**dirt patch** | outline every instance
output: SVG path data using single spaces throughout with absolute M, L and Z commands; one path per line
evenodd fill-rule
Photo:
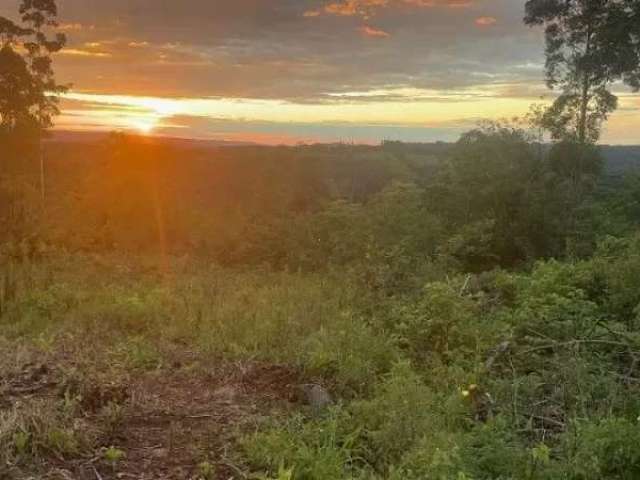
M 50 459 L 42 471 L 47 473 L 35 478 L 108 480 L 115 479 L 159 480 L 164 479 L 202 479 L 203 463 L 212 468 L 207 479 L 247 479 L 234 447 L 239 434 L 251 430 L 263 417 L 291 409 L 291 392 L 299 378 L 296 371 L 287 366 L 257 363 L 220 364 L 214 368 L 195 368 L 176 365 L 169 370 L 151 371 L 133 375 L 127 385 L 92 385 L 84 389 L 80 402 L 84 421 L 99 427 L 103 433 L 92 455 L 71 460 Z M 52 395 L 63 390 L 48 367 L 30 366 L 22 375 L 6 383 L 0 398 L 6 405 L 22 395 Z M 108 461 L 110 447 L 120 455 L 117 461 Z M 7 478 L 30 478 L 16 476 Z
M 242 388 L 245 393 L 250 394 L 254 394 L 275 400 L 288 400 L 292 395 L 295 389 L 295 385 L 301 382 L 301 378 L 299 372 L 286 365 L 252 363 L 237 367 L 234 372 L 237 376 L 230 379 Z
M 169 374 L 157 372 L 144 377 L 132 388 L 130 406 L 121 431 L 122 448 L 127 454 L 121 470 L 134 478 L 197 478 L 197 464 L 205 462 L 215 466 L 217 477 L 227 479 L 244 478 L 234 460 L 233 443 L 238 433 L 249 428 L 260 418 L 278 409 L 288 408 L 289 387 L 298 378 L 294 371 L 284 366 L 251 363 L 226 365 L 204 374 L 185 371 L 176 371 Z
M 31 364 L 26 364 L 17 371 L 8 373 L 0 377 L 0 409 L 5 408 L 9 408 L 15 401 L 35 396 L 43 396 L 52 394 L 58 384 L 55 371 L 45 364 L 41 363 L 35 363 Z

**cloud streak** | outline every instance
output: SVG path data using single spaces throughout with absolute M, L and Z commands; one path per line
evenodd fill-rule
M 65 101 L 64 127 L 82 122 L 92 126 L 127 128 L 135 114 L 156 121 L 156 128 L 171 128 L 165 122 L 179 114 L 200 119 L 223 116 L 226 123 L 242 121 L 299 124 L 338 122 L 414 127 L 422 125 L 440 126 L 454 118 L 472 119 L 500 114 L 497 105 L 510 114 L 524 113 L 530 102 L 551 99 L 551 93 L 544 88 L 542 32 L 522 25 L 525 0 L 133 0 L 58 0 L 61 22 L 69 38 L 69 45 L 55 60 L 60 83 L 73 83 L 75 93 L 92 97 Z M 177 104 L 181 110 L 167 114 L 129 100 L 120 106 L 105 101 L 105 96 L 114 97 L 163 99 Z M 15 17 L 15 2 L 0 2 L 0 15 Z M 175 129 L 188 135 L 190 124 Z M 629 100 L 624 108 L 640 108 Z
M 497 23 L 497 19 L 495 17 L 489 16 L 482 16 L 475 19 L 475 24 L 480 27 L 486 27 L 494 25 Z
M 365 36 L 375 38 L 389 38 L 391 35 L 387 32 L 383 30 L 379 29 L 366 25 L 360 27 L 360 32 Z
M 309 17 L 317 17 L 323 15 L 348 16 L 356 16 L 368 19 L 375 15 L 382 9 L 387 9 L 408 7 L 419 8 L 433 8 L 437 7 L 456 8 L 464 8 L 469 7 L 473 4 L 473 0 L 340 0 L 326 3 L 321 7 L 305 11 L 304 16 Z

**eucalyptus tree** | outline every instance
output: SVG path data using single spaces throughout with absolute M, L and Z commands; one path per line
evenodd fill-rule
M 0 15 L 0 135 L 5 137 L 29 134 L 37 134 L 52 125 L 52 118 L 59 113 L 58 106 L 59 95 L 67 89 L 55 81 L 51 55 L 63 49 L 66 41 L 64 34 L 58 32 L 56 0 L 21 0 L 18 11 L 21 22 L 17 23 Z
M 65 34 L 60 33 L 56 19 L 58 13 L 55 0 L 22 0 L 17 4 L 18 22 L 0 16 L 0 243 L 6 240 L 22 240 L 37 230 L 43 209 L 35 208 L 39 196 L 43 208 L 45 203 L 44 157 L 37 154 L 37 147 L 44 131 L 52 125 L 53 117 L 59 113 L 58 107 L 59 95 L 67 90 L 56 82 L 52 65 L 52 55 L 62 49 L 66 42 Z M 33 181 L 36 168 L 39 172 L 38 181 Z M 39 169 L 33 163 L 39 160 Z
M 530 26 L 541 25 L 545 27 L 546 45 L 546 78 L 548 87 L 561 92 L 546 114 L 544 120 L 554 139 L 575 141 L 581 144 L 595 143 L 599 138 L 602 124 L 617 107 L 618 99 L 610 90 L 613 83 L 622 82 L 635 91 L 640 90 L 640 0 L 527 0 L 524 22 Z

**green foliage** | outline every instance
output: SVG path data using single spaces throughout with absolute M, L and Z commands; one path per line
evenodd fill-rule
M 125 452 L 113 446 L 111 446 L 105 450 L 103 456 L 106 461 L 111 464 L 114 469 L 120 461 L 125 457 Z
M 578 262 L 542 261 L 526 272 L 493 271 L 477 275 L 453 275 L 387 296 L 373 294 L 352 272 L 304 273 L 229 270 L 173 259 L 170 264 L 143 264 L 122 258 L 105 260 L 60 256 L 25 265 L 17 273 L 17 287 L 2 316 L 5 337 L 41 339 L 48 350 L 58 342 L 79 341 L 106 361 L 125 375 L 138 375 L 148 369 L 166 370 L 166 351 L 188 345 L 193 355 L 281 362 L 311 378 L 321 378 L 336 396 L 337 406 L 314 418 L 297 415 L 263 425 L 243 442 L 246 459 L 266 478 L 318 479 L 341 478 L 528 479 L 581 478 L 578 459 L 603 446 L 593 470 L 632 479 L 632 468 L 614 470 L 621 457 L 632 467 L 634 451 L 623 448 L 600 423 L 601 418 L 636 418 L 638 410 L 635 357 L 638 350 L 636 268 L 637 237 L 602 241 L 594 258 Z M 53 453 L 75 457 L 95 442 L 95 432 L 81 429 L 75 406 L 93 395 L 88 379 L 103 385 L 100 374 L 88 372 L 68 375 L 65 402 L 17 412 L 5 421 L 3 441 L 12 459 L 42 458 Z M 119 402 L 104 403 L 97 409 L 101 435 L 111 443 L 124 415 Z M 20 311 L 33 319 L 16 329 Z
M 618 321 L 624 323 L 635 330 L 639 327 L 638 320 L 640 301 L 640 293 L 633 286 L 640 277 L 640 237 L 636 234 L 627 237 L 618 239 L 611 237 L 607 238 L 601 242 L 593 261 L 594 265 L 599 269 L 601 278 L 600 287 L 603 294 L 600 300 L 611 315 Z
M 596 329 L 601 318 L 601 314 L 597 304 L 587 298 L 586 292 L 578 286 L 574 285 L 571 277 L 575 268 L 570 265 L 551 262 L 538 265 L 534 270 L 531 275 L 522 279 L 518 302 L 513 312 L 512 320 L 518 331 L 525 335 L 531 332 L 544 332 L 544 337 L 560 341 L 589 335 Z
M 313 420 L 308 422 L 298 416 L 291 418 L 285 425 L 253 435 L 245 440 L 244 446 L 247 457 L 254 466 L 263 469 L 278 478 L 286 472 L 294 480 L 325 480 L 341 478 L 352 478 L 351 473 L 352 465 L 359 460 L 353 456 L 353 447 L 359 434 L 358 430 L 349 432 L 345 427 L 344 418 L 347 414 L 339 409 L 332 409 L 325 418 Z
M 204 480 L 214 480 L 216 473 L 216 469 L 214 465 L 207 461 L 203 461 L 198 466 L 198 473 L 200 477 Z
M 636 478 L 640 475 L 640 432 L 636 421 L 633 422 L 623 418 L 610 417 L 590 422 L 579 421 L 573 427 L 563 438 L 563 448 L 568 459 L 567 472 L 564 478 L 572 480 L 593 480 L 605 478 L 615 480 L 630 480 Z
M 399 301 L 394 306 L 389 316 L 389 327 L 397 336 L 400 344 L 414 360 L 422 364 L 433 364 L 440 362 L 448 364 L 454 361 L 460 364 L 467 362 L 475 362 L 493 342 L 497 342 L 504 327 L 499 321 L 485 322 L 478 306 L 471 298 L 464 294 L 465 278 L 453 283 L 436 282 L 427 284 L 414 302 Z
M 606 318 L 602 305 L 608 300 L 592 296 L 592 291 L 601 292 L 593 288 L 597 277 L 594 273 L 595 266 L 591 264 L 566 264 L 550 262 L 537 266 L 530 275 L 517 278 L 518 291 L 513 305 L 496 313 L 498 317 L 512 325 L 512 343 L 509 356 L 501 359 L 504 368 L 511 372 L 509 379 L 494 380 L 491 387 L 498 401 L 508 407 L 513 421 L 534 433 L 539 428 L 564 431 L 573 415 L 587 416 L 603 414 L 613 410 L 625 412 L 630 406 L 624 392 L 624 386 L 616 373 L 636 347 L 624 327 Z
M 419 440 L 442 426 L 436 406 L 438 399 L 411 368 L 408 363 L 400 363 L 394 368 L 377 388 L 375 394 L 370 400 L 358 401 L 351 406 L 353 422 L 362 428 L 360 441 L 366 446 L 361 455 L 371 465 L 375 466 L 379 471 L 383 471 L 399 461 L 406 452 Z
M 399 355 L 394 341 L 383 332 L 377 333 L 359 318 L 348 316 L 332 326 L 323 327 L 314 334 L 310 334 L 304 348 L 301 360 L 310 373 L 317 373 L 338 383 L 343 393 L 356 392 L 365 392 L 370 389 L 380 375 L 389 371 L 394 361 L 398 359 Z
M 612 305 L 607 293 L 599 288 L 610 274 L 604 266 L 611 263 L 611 257 L 602 262 L 596 257 L 593 261 L 574 264 L 541 263 L 528 275 L 497 274 L 489 277 L 479 296 L 460 295 L 461 288 L 444 283 L 429 284 L 414 304 L 398 302 L 391 315 L 398 322 L 397 335 L 400 342 L 414 358 L 424 361 L 433 356 L 466 369 L 467 379 L 482 373 L 480 369 L 470 377 L 467 369 L 474 367 L 465 358 L 481 363 L 482 357 L 501 339 L 512 337 L 513 343 L 503 358 L 498 357 L 494 369 L 509 368 L 512 374 L 503 379 L 486 378 L 495 403 L 493 409 L 505 412 L 484 425 L 473 425 L 468 434 L 462 429 L 465 413 L 450 400 L 434 393 L 407 366 L 395 368 L 369 399 L 354 402 L 348 408 L 349 416 L 342 418 L 348 432 L 361 427 L 352 455 L 380 473 L 388 471 L 390 478 L 512 478 L 535 479 L 558 478 L 602 478 L 575 476 L 570 455 L 563 445 L 563 438 L 575 438 L 571 421 L 574 417 L 598 417 L 611 411 L 634 412 L 636 405 L 625 398 L 624 387 L 615 377 L 621 359 L 619 349 L 634 349 L 633 335 L 606 315 Z M 486 314 L 488 306 L 493 331 L 487 332 L 475 318 Z M 616 464 L 617 447 L 611 447 L 611 453 L 604 454 L 605 460 Z M 621 478 L 633 478 L 633 467 L 620 469 Z M 436 375 L 454 375 L 455 368 L 433 370 Z M 545 437 L 538 437 L 542 428 L 552 443 L 540 443 Z M 438 379 L 432 383 L 440 389 L 447 384 Z M 497 309 L 491 306 L 496 299 L 503 304 Z M 627 284 L 621 291 L 636 292 Z
M 150 342 L 149 338 L 141 337 L 132 337 L 123 342 L 119 343 L 115 348 L 114 355 L 118 360 L 131 369 L 135 369 L 150 370 L 159 368 L 162 363 L 162 357 L 157 347 Z
M 514 267 L 536 258 L 559 255 L 563 250 L 562 240 L 566 234 L 563 219 L 572 212 L 567 210 L 567 205 L 558 201 L 558 188 L 544 154 L 532 141 L 528 132 L 514 126 L 499 124 L 488 124 L 463 135 L 453 148 L 445 166 L 432 184 L 428 185 L 426 192 L 434 211 L 449 228 L 449 235 L 439 247 L 441 252 L 456 259 L 464 271 L 481 272 L 497 266 Z M 578 204 L 569 207 L 577 208 Z
M 484 480 L 520 478 L 525 479 L 534 477 L 527 475 L 528 467 L 534 459 L 521 440 L 516 434 L 507 420 L 498 418 L 484 425 L 478 426 L 464 438 L 460 451 L 460 457 L 466 473 L 473 479 Z
M 420 480 L 424 479 L 435 480 L 471 480 L 461 469 L 460 449 L 457 443 L 457 435 L 443 430 L 433 430 L 429 432 L 406 453 L 399 464 L 390 467 L 389 480 Z
M 537 259 L 562 256 L 570 246 L 576 255 L 588 255 L 595 241 L 591 220 L 592 193 L 599 174 L 597 152 L 569 142 L 557 144 L 550 150 L 536 143 L 530 133 L 510 124 L 486 124 L 464 135 L 457 144 L 438 147 L 432 145 L 330 149 L 324 147 L 280 149 L 262 148 L 229 148 L 201 158 L 192 151 L 118 135 L 99 146 L 85 147 L 58 145 L 47 153 L 47 183 L 52 193 L 47 196 L 47 215 L 43 217 L 41 199 L 33 181 L 38 165 L 32 165 L 22 173 L 30 192 L 18 202 L 0 202 L 9 209 L 0 222 L 22 231 L 38 245 L 60 247 L 74 251 L 188 255 L 229 267 L 269 267 L 279 271 L 324 272 L 337 269 L 349 270 L 377 295 L 390 296 L 421 287 L 424 282 L 452 269 L 479 272 L 499 267 L 523 266 Z M 7 176 L 7 183 L 15 190 L 17 182 Z M 95 162 L 82 161 L 89 155 Z
M 58 456 L 62 458 L 75 456 L 92 445 L 96 437 L 96 432 L 77 420 L 77 406 L 75 401 L 36 400 L 14 405 L 10 409 L 0 412 L 0 459 L 4 462 L 38 462 L 48 455 Z
M 436 398 L 405 362 L 396 365 L 379 386 L 371 399 L 353 402 L 348 408 L 333 408 L 324 418 L 308 420 L 296 416 L 283 425 L 273 427 L 246 439 L 245 446 L 248 457 L 255 466 L 265 468 L 272 473 L 283 467 L 292 469 L 294 479 L 316 479 L 370 477 L 374 469 L 382 473 L 401 459 L 414 444 L 426 436 L 432 437 L 442 424 L 435 409 Z

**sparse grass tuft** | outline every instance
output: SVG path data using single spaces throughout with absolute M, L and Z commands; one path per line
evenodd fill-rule
M 83 452 L 90 451 L 98 436 L 98 432 L 78 415 L 78 405 L 77 400 L 68 398 L 60 399 L 24 401 L 18 402 L 9 409 L 0 413 L 0 456 L 3 464 L 23 464 L 38 463 L 50 456 L 65 458 L 76 456 Z

